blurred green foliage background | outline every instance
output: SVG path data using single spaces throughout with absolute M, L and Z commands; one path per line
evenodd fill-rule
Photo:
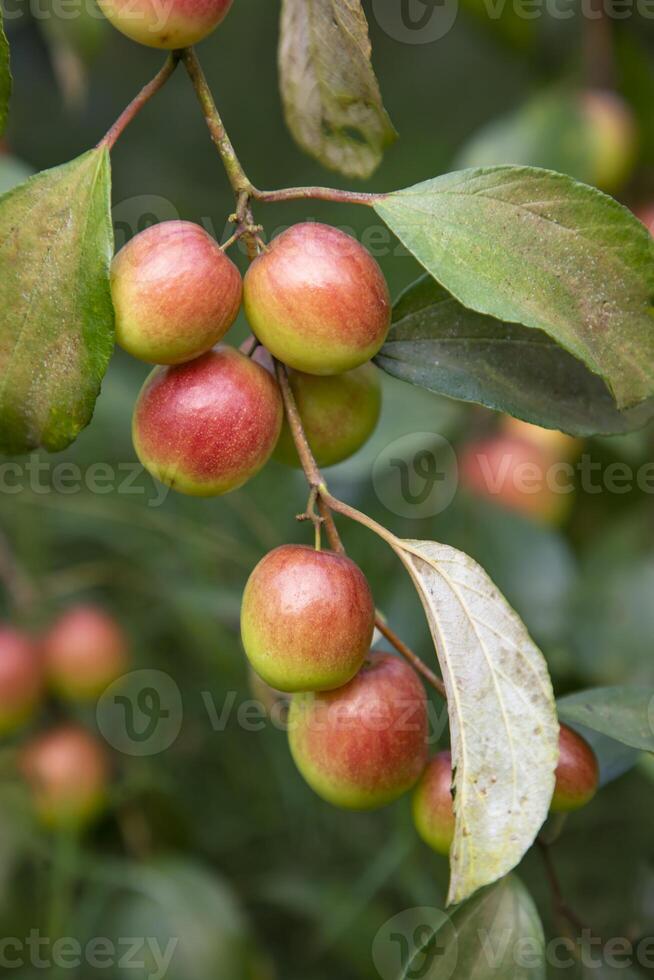
M 64 898 L 63 935 L 180 935 L 185 952 L 168 975 L 193 980 L 279 977 L 288 980 L 371 980 L 379 975 L 371 957 L 375 936 L 386 921 L 406 908 L 443 906 L 447 864 L 418 843 L 406 800 L 373 816 L 337 812 L 315 798 L 292 767 L 284 733 L 270 722 L 248 731 L 237 717 L 238 706 L 255 696 L 237 636 L 240 596 L 247 574 L 264 552 L 285 540 L 307 541 L 308 530 L 294 521 L 307 496 L 301 475 L 272 463 L 249 486 L 221 500 L 205 501 L 165 495 L 142 473 L 130 489 L 123 484 L 134 458 L 130 436 L 131 408 L 148 369 L 117 352 L 90 427 L 70 450 L 54 458 L 33 456 L 19 493 L 0 493 L 0 525 L 41 593 L 31 621 L 36 629 L 76 598 L 95 599 L 114 611 L 131 636 L 134 667 L 165 670 L 183 691 L 184 719 L 180 736 L 167 751 L 146 758 L 116 757 L 117 781 L 112 810 L 83 843 L 66 896 L 66 866 L 52 841 L 24 819 L 11 777 L 5 776 L 0 817 L 0 934 L 24 937 L 32 927 L 46 932 Z M 495 424 L 492 415 L 386 380 L 383 419 L 370 447 L 332 472 L 332 489 L 402 535 L 438 539 L 462 548 L 481 561 L 523 617 L 548 658 L 558 694 L 594 684 L 654 683 L 654 511 L 650 493 L 577 493 L 563 528 L 545 527 L 458 492 L 451 506 L 434 518 L 410 519 L 388 510 L 372 484 L 375 457 L 394 439 L 416 432 L 438 433 L 457 447 Z M 387 108 L 401 136 L 367 188 L 381 190 L 407 185 L 448 170 L 473 132 L 554 85 L 575 86 L 584 80 L 582 19 L 525 21 L 511 14 L 493 22 L 474 0 L 464 0 L 452 31 L 433 44 L 406 44 L 386 34 L 368 3 L 375 64 Z M 95 18 L 82 24 L 26 15 L 8 20 L 16 84 L 7 143 L 13 157 L 37 170 L 63 162 L 93 145 L 162 60 L 160 53 L 136 47 Z M 119 142 L 112 157 L 117 245 L 150 222 L 178 216 L 199 222 L 222 238 L 233 201 L 184 71 L 180 71 Z M 640 764 L 604 790 L 593 805 L 572 819 L 555 852 L 569 903 L 603 936 L 645 936 L 654 919 L 653 767 Z M 236 0 L 231 15 L 199 52 L 228 129 L 250 178 L 263 187 L 342 182 L 299 153 L 285 127 L 276 88 L 277 2 Z M 635 16 L 619 24 L 617 80 L 642 120 L 641 168 L 624 197 L 631 204 L 654 196 L 654 22 Z M 407 578 L 387 548 L 358 526 L 343 527 L 349 552 L 370 577 L 379 605 L 402 636 L 431 664 L 435 658 L 424 618 Z M 268 234 L 298 219 L 315 218 L 353 229 L 379 258 L 395 295 L 419 270 L 366 210 L 310 202 L 258 209 Z M 621 460 L 636 470 L 652 460 L 653 429 L 626 437 L 595 439 L 584 448 L 602 466 Z M 107 493 L 63 492 L 53 467 L 65 461 L 79 466 L 83 484 L 92 464 L 107 463 L 118 475 Z M 521 868 L 551 935 L 556 933 L 539 854 L 530 854 Z M 207 697 L 218 712 L 233 705 L 222 731 L 207 710 Z M 0 160 L 0 180 L 10 183 L 15 160 Z M 24 980 L 41 973 L 27 967 L 11 973 Z M 54 704 L 38 726 L 62 713 Z M 65 975 L 89 976 L 89 966 Z M 92 710 L 79 719 L 95 725 Z M 246 336 L 241 320 L 234 339 Z

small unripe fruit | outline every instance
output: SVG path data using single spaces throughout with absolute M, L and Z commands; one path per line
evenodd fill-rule
M 0 629 L 0 736 L 8 734 L 21 727 L 32 715 L 40 699 L 43 687 L 43 671 L 41 662 L 34 643 L 30 637 L 20 631 L 3 625 Z
M 408 664 L 389 654 L 371 654 L 359 674 L 343 688 L 332 692 L 295 694 L 292 700 L 289 718 L 289 743 L 294 760 L 304 778 L 319 796 L 335 806 L 357 810 L 375 809 L 394 801 L 413 787 L 424 769 L 427 759 L 428 722 L 425 693 L 419 678 Z
M 230 9 L 232 0 L 168 0 L 164 4 L 154 0 L 98 0 L 104 14 L 117 29 L 131 39 L 143 45 L 166 50 L 173 50 L 197 44 L 211 33 L 222 21 Z
M 53 829 L 79 829 L 91 822 L 104 807 L 109 779 L 109 764 L 103 745 L 86 730 L 72 725 L 66 725 L 51 731 L 39 737 L 26 746 L 20 756 L 20 768 L 32 791 L 35 809 L 42 823 Z
M 371 590 L 365 577 L 357 565 L 345 556 L 296 545 L 285 545 L 274 550 L 264 557 L 251 574 L 244 592 L 241 615 L 241 632 L 244 649 L 253 668 L 270 686 L 286 692 L 334 690 L 349 682 L 361 667 L 369 651 L 374 629 L 375 608 Z
M 455 832 L 455 820 L 452 791 L 452 775 L 451 752 L 443 751 L 430 761 L 414 793 L 413 802 L 414 823 L 419 834 L 426 844 L 438 853 L 445 855 L 449 855 Z
M 128 664 L 128 646 L 126 638 L 116 621 L 104 611 L 94 606 L 77 606 L 64 613 L 45 634 L 42 647 L 45 667 L 50 685 L 57 694 L 69 700 L 93 700 L 98 698 L 108 686 L 124 673 Z
M 580 809 L 592 800 L 597 791 L 599 782 L 599 767 L 597 758 L 592 748 L 580 735 L 565 725 L 561 725 L 559 740 L 559 759 L 556 771 L 556 780 L 555 789 L 550 809 L 554 812 L 570 812 Z
M 502 434 L 473 442 L 464 447 L 459 461 L 460 485 L 476 496 L 486 498 L 494 503 L 543 523 L 558 524 L 565 518 L 571 504 L 571 494 L 556 479 L 557 465 L 561 461 L 529 439 Z
M 360 449 L 369 439 L 377 425 L 381 408 L 381 390 L 377 368 L 371 364 L 365 364 L 345 373 L 326 377 L 290 370 L 289 382 L 294 395 L 310 447 L 319 467 L 327 467 L 346 460 Z M 276 459 L 288 465 L 299 467 L 300 463 L 288 423 L 285 421 L 274 455 Z
M 193 361 L 179 366 L 155 369 L 146 380 L 135 407 L 133 422 L 133 441 L 138 458 L 146 469 L 161 482 L 179 491 L 196 496 L 212 496 L 229 492 L 241 486 L 264 466 L 272 453 L 280 433 L 283 411 L 281 396 L 276 382 L 266 370 L 232 348 L 220 346 Z
M 391 305 L 388 287 L 379 266 L 366 249 L 350 236 L 329 225 L 301 222 L 274 238 L 268 250 L 251 264 L 244 281 L 244 305 L 253 332 L 275 357 L 297 370 L 318 375 L 339 374 L 363 364 L 375 355 L 385 340 L 390 325 Z
M 346 460 L 360 449 L 371 436 L 378 422 L 381 409 L 381 388 L 378 369 L 370 362 L 343 374 L 320 376 L 288 369 L 288 378 L 311 450 L 319 467 L 327 467 Z M 273 457 L 286 465 L 300 467 L 300 463 L 288 422 L 284 419 L 281 433 Z M 272 357 L 265 347 L 258 346 L 252 357 L 274 375 L 274 367 Z
M 620 97 L 611 91 L 597 90 L 588 90 L 581 95 L 581 111 L 588 127 L 587 131 L 590 142 L 591 170 L 591 182 L 606 193 L 614 193 L 621 188 L 631 175 L 636 162 L 638 145 L 638 136 L 635 118 L 628 104 Z
M 242 283 L 240 272 L 208 233 L 198 225 L 185 221 L 168 221 L 153 226 L 138 234 L 119 251 L 112 264 L 111 287 L 116 320 L 116 339 L 128 353 L 148 363 L 169 365 L 183 363 L 206 352 L 222 339 L 237 317 L 241 301 Z

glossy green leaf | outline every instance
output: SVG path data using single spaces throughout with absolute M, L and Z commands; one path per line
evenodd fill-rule
M 0 136 L 4 131 L 6 124 L 12 87 L 12 81 L 10 67 L 10 56 L 9 45 L 4 31 L 3 22 L 2 6 L 0 6 Z
M 60 167 L 39 174 L 0 197 L 0 308 L 3 312 L 0 327 L 0 450 L 14 454 L 40 447 L 56 452 L 69 445 L 90 420 L 113 347 L 113 314 L 109 284 L 109 268 L 114 244 L 110 211 L 110 168 L 107 150 L 97 148 Z
M 634 687 L 625 686 L 597 688 L 575 693 L 558 700 L 559 716 L 568 723 L 582 725 L 587 728 L 592 729 L 635 749 L 654 752 L 654 688 Z
M 505 166 L 452 173 L 379 198 L 374 207 L 398 237 L 435 279 L 466 307 L 498 319 L 542 330 L 604 379 L 620 408 L 635 405 L 654 394 L 654 239 L 629 211 L 602 193 L 561 174 L 539 169 Z
M 436 392 L 505 412 L 535 424 L 582 436 L 623 433 L 641 427 L 654 415 L 654 397 L 631 409 L 620 411 L 603 381 L 540 330 L 503 322 L 466 309 L 429 275 L 424 275 L 406 290 L 394 304 L 393 324 L 386 343 L 376 358 L 376 364 L 393 376 Z
M 350 177 L 367 178 L 381 162 L 383 151 L 397 136 L 383 105 L 379 88 L 371 63 L 371 49 L 366 18 L 360 0 L 283 0 L 279 54 L 280 87 L 287 124 L 298 144 L 309 154 L 326 166 Z
M 414 980 L 419 977 L 425 980 L 544 980 L 546 974 L 545 953 L 545 936 L 538 912 L 531 896 L 518 878 L 510 875 L 491 887 L 483 890 L 455 910 L 448 921 L 444 922 L 425 942 L 410 961 L 399 980 Z

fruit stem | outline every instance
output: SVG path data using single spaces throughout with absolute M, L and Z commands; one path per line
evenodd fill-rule
M 344 554 L 345 550 L 332 514 L 332 509 L 365 525 L 392 545 L 397 539 L 381 525 L 331 495 L 310 448 L 288 377 L 286 366 L 275 359 L 276 375 L 281 391 L 288 423 L 304 473 L 310 488 L 309 504 L 305 515 L 300 515 L 301 519 L 313 519 L 318 541 L 320 533 L 320 525 L 324 523 L 330 546 L 335 552 Z M 376 612 L 375 623 L 380 632 L 431 686 L 446 700 L 445 684 L 387 625 L 380 614 Z M 320 512 L 320 517 L 314 514 L 316 501 Z
M 544 863 L 546 875 L 551 892 L 553 912 L 557 925 L 561 927 L 570 942 L 572 951 L 576 952 L 576 945 L 574 937 L 566 927 L 570 925 L 580 932 L 587 930 L 587 927 L 565 901 L 562 888 L 553 859 L 550 845 L 539 836 L 537 841 Z
M 254 189 L 243 169 L 219 113 L 202 67 L 193 48 L 185 48 L 181 56 L 194 88 L 212 139 L 221 157 L 227 176 L 236 196 L 238 204 L 237 215 L 239 222 L 246 220 L 248 201 Z
M 98 148 L 105 147 L 111 151 L 119 137 L 152 97 L 158 93 L 175 71 L 181 57 L 181 53 L 176 51 L 170 53 L 163 67 L 158 73 L 140 92 L 125 109 L 104 137 L 98 144 Z
M 375 625 L 379 631 L 391 644 L 437 692 L 443 699 L 447 700 L 446 688 L 443 682 L 424 662 L 418 655 L 414 653 L 388 625 L 380 613 L 376 610 L 375 619 Z
M 273 190 L 261 190 L 255 187 L 245 173 L 226 130 L 200 63 L 193 48 L 185 48 L 181 54 L 201 106 L 213 141 L 217 148 L 238 203 L 236 219 L 240 224 L 253 224 L 249 204 L 251 200 L 267 203 L 271 203 L 307 199 L 314 199 L 339 203 L 349 203 L 370 206 L 387 195 L 359 192 L 315 186 L 296 187 Z M 248 244 L 252 239 L 248 235 Z
M 270 191 L 262 190 L 253 187 L 251 193 L 252 198 L 263 203 L 276 203 L 295 200 L 312 199 L 338 203 L 350 203 L 368 206 L 372 206 L 387 195 L 380 194 L 357 192 L 318 186 L 306 186 L 304 187 L 293 187 Z

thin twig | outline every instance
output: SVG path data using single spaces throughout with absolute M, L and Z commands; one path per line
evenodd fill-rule
M 379 612 L 377 611 L 375 621 L 376 628 L 414 668 L 443 698 L 447 700 L 446 690 L 443 682 L 424 662 L 419 656 L 415 654 L 387 624 Z
M 179 52 L 172 52 L 168 57 L 164 65 L 157 75 L 148 83 L 122 113 L 114 124 L 99 143 L 98 147 L 105 147 L 109 150 L 112 150 L 116 142 L 127 127 L 152 97 L 159 92 L 173 74 L 179 62 L 181 56 Z
M 282 393 L 287 421 L 311 492 L 310 500 L 312 504 L 317 502 L 321 518 L 331 547 L 336 553 L 344 554 L 345 550 L 333 517 L 331 508 L 364 523 L 389 541 L 393 536 L 380 525 L 331 496 L 309 445 L 290 384 L 285 366 L 275 360 L 276 375 Z M 446 692 L 444 684 L 427 666 L 394 632 L 385 622 L 379 613 L 376 613 L 376 626 L 382 634 L 442 697 L 446 699 Z
M 573 926 L 579 932 L 589 929 L 576 913 L 569 907 L 564 898 L 561 884 L 554 863 L 550 845 L 540 836 L 537 841 L 543 860 L 552 896 L 552 903 L 554 916 L 559 925 L 566 923 Z M 574 937 L 567 934 L 566 938 L 574 942 Z
M 237 215 L 239 222 L 253 224 L 249 202 L 253 200 L 263 203 L 272 203 L 308 199 L 372 206 L 387 195 L 357 192 L 316 186 L 297 187 L 272 190 L 261 190 L 255 187 L 247 176 L 239 160 L 221 117 L 200 63 L 193 48 L 186 48 L 181 55 L 194 87 L 213 141 L 217 148 L 238 202 Z M 249 235 L 247 239 L 251 259 L 257 255 Z
M 381 194 L 358 192 L 319 186 L 306 186 L 272 190 L 263 190 L 253 187 L 251 191 L 252 198 L 262 203 L 275 203 L 308 199 L 312 199 L 338 203 L 349 203 L 372 207 L 378 201 L 388 195 Z
M 212 139 L 221 157 L 225 170 L 238 202 L 237 215 L 240 221 L 245 221 L 247 217 L 246 212 L 249 198 L 252 193 L 253 188 L 242 167 L 226 130 L 200 63 L 193 48 L 185 48 L 182 53 L 182 58 L 194 88 Z

